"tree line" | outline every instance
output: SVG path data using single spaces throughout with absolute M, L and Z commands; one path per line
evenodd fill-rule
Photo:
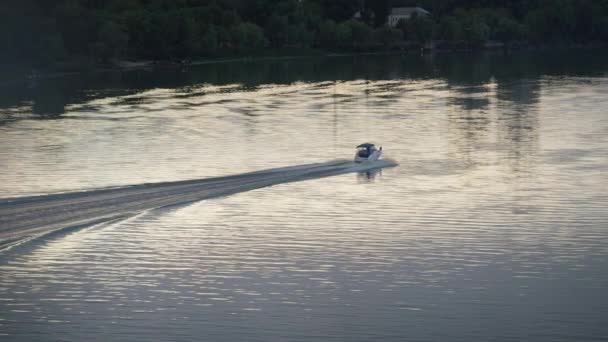
M 264 49 L 290 47 L 358 51 L 392 48 L 412 44 L 423 44 L 432 40 L 475 47 L 490 41 L 542 44 L 579 44 L 608 42 L 608 0 L 422 0 L 418 1 L 382 0 L 52 0 L 4 0 L 0 5 L 0 42 L 4 48 L 0 61 L 5 63 L 16 62 L 44 65 L 77 58 L 105 62 L 117 59 L 143 59 L 166 60 L 187 59 L 242 54 Z M 408 20 L 400 21 L 396 27 L 387 27 L 386 21 L 392 7 L 419 6 L 431 12 L 431 16 L 414 16 Z

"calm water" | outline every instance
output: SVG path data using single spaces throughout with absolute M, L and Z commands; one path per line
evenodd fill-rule
M 441 55 L 430 57 L 369 56 L 212 64 L 184 70 L 145 70 L 60 77 L 23 85 L 0 86 L 0 198 L 133 184 L 199 178 L 350 157 L 356 144 L 370 140 L 384 145 L 386 155 L 400 162 L 400 166 L 375 174 L 353 174 L 280 185 L 184 206 L 150 211 L 125 221 L 83 229 L 35 241 L 0 255 L 0 341 L 152 341 L 606 341 L 608 337 L 608 99 L 608 54 L 595 51 L 473 56 Z

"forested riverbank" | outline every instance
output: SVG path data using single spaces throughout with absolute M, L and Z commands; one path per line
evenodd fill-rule
M 0 24 L 0 40 L 6 48 L 0 59 L 0 64 L 16 64 L 42 68 L 68 69 L 74 66 L 95 66 L 123 61 L 152 61 L 189 63 L 193 60 L 255 56 L 270 56 L 419 49 L 425 47 L 444 49 L 479 49 L 491 46 L 512 48 L 548 46 L 593 46 L 608 43 L 608 0 L 545 0 L 497 2 L 493 1 L 433 0 L 408 1 L 388 0 L 136 0 L 66 0 L 54 1 L 32 0 L 9 0 L 0 5 L 4 17 Z M 428 16 L 413 16 L 407 20 L 400 20 L 394 27 L 386 24 L 392 9 L 400 6 L 418 6 L 430 12 Z

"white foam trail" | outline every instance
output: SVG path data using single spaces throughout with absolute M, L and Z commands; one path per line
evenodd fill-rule
M 338 160 L 321 163 L 309 164 L 277 168 L 221 177 L 184 181 L 137 185 L 115 188 L 98 189 L 86 191 L 18 198 L 0 199 L 0 250 L 32 238 L 62 229 L 88 226 L 114 220 L 122 219 L 151 209 L 187 203 L 279 184 L 355 172 L 364 172 L 398 165 L 394 160 L 383 159 L 373 162 L 356 163 L 346 160 Z

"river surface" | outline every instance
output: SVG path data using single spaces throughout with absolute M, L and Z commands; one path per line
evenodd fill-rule
M 265 169 L 351 158 L 356 144 L 369 141 L 383 145 L 385 155 L 401 165 L 380 172 L 352 173 L 277 185 L 193 203 L 146 211 L 130 218 L 58 233 L 28 242 L 0 254 L 0 341 L 604 341 L 608 340 L 608 55 L 604 51 L 583 51 L 473 55 L 331 57 L 218 63 L 187 68 L 102 72 L 34 80 L 26 84 L 2 83 L 0 89 L 0 199 L 224 176 Z

